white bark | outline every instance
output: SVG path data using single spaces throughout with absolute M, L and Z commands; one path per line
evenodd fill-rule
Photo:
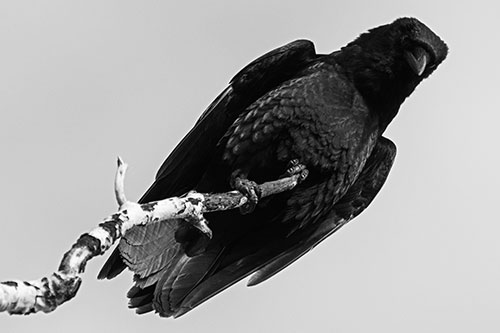
M 124 191 L 124 179 L 127 166 L 119 157 L 117 171 L 115 179 L 115 194 L 120 210 L 106 218 L 94 229 L 81 235 L 69 251 L 65 253 L 59 267 L 58 271 L 47 277 L 31 281 L 15 280 L 0 282 L 0 312 L 7 312 L 11 314 L 29 314 L 39 312 L 50 312 L 75 296 L 82 281 L 81 276 L 85 269 L 87 261 L 104 253 L 133 226 L 151 223 L 167 223 L 171 219 L 184 219 L 211 237 L 211 231 L 208 227 L 202 213 L 238 208 L 247 202 L 247 198 L 237 191 L 218 194 L 206 194 L 191 192 L 182 197 L 174 197 L 144 204 L 133 203 L 127 200 Z M 268 196 L 289 190 L 296 186 L 301 176 L 294 175 L 289 177 L 259 185 L 262 197 Z

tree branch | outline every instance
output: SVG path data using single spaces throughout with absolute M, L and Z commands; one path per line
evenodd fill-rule
M 241 206 L 246 203 L 247 198 L 237 191 L 215 194 L 200 193 L 192 191 L 181 197 L 175 197 L 143 204 L 127 201 L 124 190 L 124 179 L 127 165 L 118 157 L 118 166 L 115 178 L 115 194 L 119 207 L 119 211 L 107 217 L 94 229 L 81 235 L 69 251 L 64 254 L 58 270 L 47 277 L 31 281 L 15 280 L 0 282 L 0 312 L 7 312 L 11 314 L 28 314 L 40 312 L 50 312 L 76 295 L 82 281 L 80 276 L 85 270 L 86 263 L 93 258 L 104 253 L 133 226 L 144 225 L 150 223 L 166 223 L 172 219 L 184 219 L 205 233 L 209 237 L 213 236 L 202 214 L 209 212 L 233 209 Z M 289 190 L 295 187 L 304 175 L 298 174 L 274 181 L 260 184 L 261 198 Z

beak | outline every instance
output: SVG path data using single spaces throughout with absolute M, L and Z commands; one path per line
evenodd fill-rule
M 405 52 L 405 58 L 412 70 L 419 76 L 421 76 L 425 70 L 430 58 L 429 54 L 421 47 L 416 47 L 412 52 L 408 51 Z

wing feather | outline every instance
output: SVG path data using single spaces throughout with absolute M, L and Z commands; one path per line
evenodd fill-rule
M 272 51 L 249 64 L 232 79 L 229 87 L 224 90 L 206 110 L 191 130 L 168 157 L 159 169 L 155 181 L 138 202 L 148 202 L 182 194 L 194 188 L 206 170 L 218 142 L 238 116 L 255 100 L 270 89 L 293 76 L 296 72 L 317 58 L 312 41 L 298 40 Z M 146 281 L 147 275 L 155 275 L 167 266 L 177 255 L 177 250 L 172 237 L 178 225 L 169 223 L 161 227 L 156 226 L 134 227 L 128 232 L 100 271 L 98 278 L 113 278 L 128 266 L 134 271 L 141 281 L 147 285 L 156 281 L 156 277 Z M 119 252 L 124 254 L 122 259 Z
M 305 237 L 303 233 L 277 243 L 263 249 L 252 255 L 246 256 L 221 269 L 217 273 L 206 278 L 193 289 L 187 296 L 174 314 L 175 318 L 180 316 L 216 294 L 254 272 L 256 272 L 249 281 L 248 285 L 253 286 L 263 282 L 277 273 L 311 250 L 318 244 L 360 213 L 370 204 L 382 187 L 389 174 L 396 152 L 396 147 L 390 140 L 382 137 L 377 143 L 359 177 L 346 194 L 336 205 L 329 217 L 322 222 L 309 236 Z
M 336 231 L 345 224 L 357 216 L 370 204 L 382 187 L 387 178 L 393 163 L 396 153 L 396 146 L 387 138 L 381 137 L 375 147 L 366 163 L 364 168 L 357 180 L 350 188 L 346 194 L 335 204 L 331 216 L 325 221 L 320 226 L 311 237 L 305 240 L 298 245 L 276 258 L 253 275 L 248 282 L 248 286 L 254 286 L 270 278 L 288 266 L 311 250 L 318 244 Z

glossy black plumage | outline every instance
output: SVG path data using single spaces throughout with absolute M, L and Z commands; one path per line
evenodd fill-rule
M 100 273 L 99 278 L 113 278 L 127 266 L 135 272 L 136 285 L 129 291 L 130 305 L 140 313 L 156 310 L 163 316 L 179 316 L 230 285 L 255 272 L 249 283 L 253 285 L 262 282 L 293 262 L 366 208 L 381 188 L 388 174 L 395 155 L 395 145 L 381 135 L 404 100 L 446 57 L 447 47 L 434 33 L 416 19 L 403 18 L 365 33 L 339 51 L 326 55 L 317 55 L 311 41 L 299 40 L 272 51 L 248 65 L 234 77 L 229 86 L 209 107 L 191 130 L 162 165 L 153 184 L 140 201 L 145 202 L 182 194 L 192 189 L 207 192 L 220 192 L 230 190 L 229 177 L 237 169 L 242 170 L 252 180 L 259 182 L 277 179 L 284 171 L 290 160 L 297 159 L 309 169 L 309 177 L 292 191 L 261 200 L 252 214 L 243 215 L 237 210 L 206 214 L 215 237 L 199 251 L 200 235 L 180 221 L 133 228 L 123 239 Z

